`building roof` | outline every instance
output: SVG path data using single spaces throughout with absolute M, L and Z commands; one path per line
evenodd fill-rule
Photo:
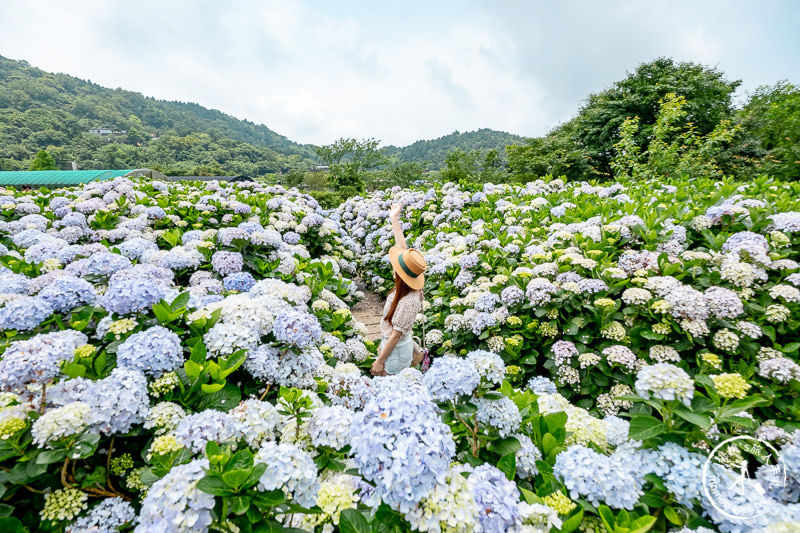
M 126 169 L 124 170 L 64 170 L 28 171 L 0 171 L 0 186 L 22 187 L 26 186 L 37 187 L 64 187 L 78 185 L 94 181 L 100 181 L 127 175 L 135 169 Z

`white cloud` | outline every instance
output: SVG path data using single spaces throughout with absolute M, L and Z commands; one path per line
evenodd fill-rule
M 25 60 L 45 70 L 63 72 L 111 87 L 124 87 L 153 97 L 194 102 L 263 124 L 295 141 L 322 144 L 343 136 L 380 138 L 385 144 L 405 145 L 419 139 L 485 127 L 538 136 L 574 114 L 583 98 L 615 81 L 642 62 L 662 55 L 718 66 L 732 78 L 752 77 L 751 86 L 793 77 L 797 80 L 800 66 L 787 59 L 798 44 L 797 32 L 790 31 L 797 7 L 769 6 L 753 1 L 713 3 L 674 2 L 663 6 L 646 1 L 628 2 L 453 2 L 358 5 L 323 2 L 245 1 L 225 2 L 179 0 L 126 3 L 102 1 L 6 0 L 0 7 L 0 55 Z

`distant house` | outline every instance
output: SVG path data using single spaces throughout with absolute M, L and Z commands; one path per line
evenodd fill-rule
M 325 165 L 316 165 L 313 169 L 314 172 L 320 172 L 327 171 L 329 170 L 329 166 Z
M 89 133 L 91 133 L 99 135 L 109 135 L 113 134 L 113 129 L 104 127 L 99 127 L 101 128 L 93 128 L 88 130 Z

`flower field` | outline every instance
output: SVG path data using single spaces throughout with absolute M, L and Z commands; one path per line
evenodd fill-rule
M 118 179 L 74 189 L 36 192 L 0 191 L 0 530 L 7 531 L 442 532 L 800 532 L 800 364 L 800 185 L 761 178 L 748 184 L 697 180 L 596 185 L 542 180 L 521 186 L 448 184 L 420 190 L 394 189 L 350 199 L 335 210 L 322 210 L 312 197 L 276 185 L 162 182 Z M 393 242 L 386 211 L 392 201 L 402 202 L 407 241 L 426 255 L 426 302 L 414 333 L 423 335 L 435 361 L 425 375 L 412 368 L 392 377 L 367 377 L 377 347 L 349 311 L 358 298 L 356 276 L 381 293 L 392 287 L 387 251 Z M 750 438 L 748 445 L 720 447 L 730 437 Z

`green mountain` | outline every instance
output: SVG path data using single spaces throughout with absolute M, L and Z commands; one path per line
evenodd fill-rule
M 64 74 L 52 74 L 30 66 L 27 62 L 11 60 L 0 56 L 0 169 L 27 169 L 37 151 L 46 149 L 62 168 L 75 160 L 82 169 L 105 168 L 155 167 L 173 174 L 217 173 L 259 175 L 287 171 L 301 164 L 311 165 L 317 160 L 311 147 L 295 143 L 266 127 L 191 103 L 156 100 L 135 92 L 108 88 Z
M 171 175 L 245 175 L 256 176 L 304 171 L 320 162 L 311 145 L 298 144 L 264 126 L 191 103 L 159 100 L 121 89 L 111 89 L 64 74 L 47 73 L 24 62 L 0 57 L 0 170 L 22 170 L 30 168 L 37 152 L 47 150 L 59 168 L 70 168 L 73 161 L 81 169 L 153 168 Z M 484 154 L 496 149 L 501 160 L 505 160 L 505 145 L 524 143 L 523 137 L 488 129 L 481 129 L 473 132 L 455 132 L 437 139 L 418 141 L 406 147 L 386 146 L 382 150 L 398 163 L 417 163 L 431 169 L 444 168 L 447 154 L 457 150 L 470 154 Z
M 396 156 L 399 162 L 410 162 L 427 163 L 429 169 L 439 169 L 444 167 L 446 156 L 457 149 L 466 152 L 477 151 L 483 153 L 496 149 L 500 155 L 501 159 L 505 160 L 505 146 L 510 145 L 524 144 L 525 140 L 523 137 L 499 131 L 488 129 L 480 129 L 476 131 L 462 133 L 458 131 L 432 140 L 422 140 L 404 147 L 387 146 L 383 150 L 387 155 Z

